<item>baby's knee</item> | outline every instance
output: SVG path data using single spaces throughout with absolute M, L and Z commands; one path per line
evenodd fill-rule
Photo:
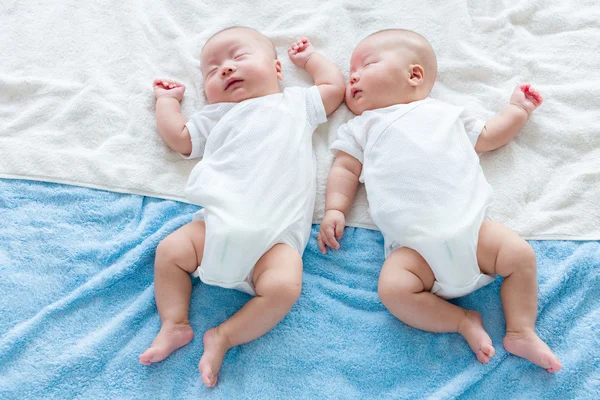
M 261 295 L 275 299 L 280 303 L 291 307 L 298 299 L 301 293 L 302 287 L 302 283 L 301 278 L 297 279 L 294 277 L 279 277 L 268 282 L 262 282 L 264 283 L 261 287 Z
M 510 246 L 504 258 L 504 265 L 497 265 L 501 269 L 508 269 L 508 271 L 497 270 L 500 275 L 505 276 L 509 275 L 514 272 L 527 272 L 535 274 L 537 269 L 536 264 L 536 256 L 535 252 L 530 244 L 524 240 L 522 240 Z
M 181 265 L 185 258 L 185 248 L 181 246 L 181 243 L 168 237 L 159 243 L 156 249 L 155 268 L 162 268 L 169 267 L 173 265 Z
M 535 252 L 530 244 L 523 239 L 519 244 L 515 246 L 513 253 L 514 261 L 515 264 L 520 266 L 520 268 L 525 269 L 531 269 L 535 270 L 536 266 L 536 256 Z
M 384 305 L 394 302 L 402 302 L 403 299 L 415 292 L 410 282 L 402 279 L 401 274 L 394 276 L 390 276 L 389 274 L 386 276 L 381 275 L 378 282 L 378 294 L 379 298 Z

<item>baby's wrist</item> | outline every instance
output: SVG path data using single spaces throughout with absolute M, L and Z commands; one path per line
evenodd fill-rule
M 524 111 L 526 115 L 529 116 L 530 112 L 523 106 L 520 104 L 513 102 L 511 102 L 510 101 L 509 106 L 511 105 L 515 108 L 519 110 L 522 110 L 523 113 Z
M 311 60 L 311 58 L 317 54 L 319 54 L 315 51 L 309 55 L 304 64 L 303 68 L 306 69 L 307 66 L 309 61 Z
M 331 212 L 340 213 L 343 215 L 344 215 L 343 211 L 333 208 L 330 208 L 325 211 L 326 214 Z
M 182 101 L 173 95 L 167 94 L 162 94 L 164 95 L 157 96 L 156 99 L 157 102 L 162 99 L 172 98 L 173 99 L 179 102 Z

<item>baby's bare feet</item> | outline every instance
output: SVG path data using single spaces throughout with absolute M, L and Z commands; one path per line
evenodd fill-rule
M 208 387 L 212 387 L 216 385 L 218 378 L 218 374 L 222 364 L 224 356 L 231 346 L 226 338 L 218 332 L 218 328 L 213 328 L 205 332 L 203 339 L 204 352 L 199 363 L 198 368 L 201 374 L 203 383 Z
M 161 329 L 149 348 L 139 356 L 140 364 L 150 365 L 153 363 L 161 361 L 170 355 L 175 350 L 189 343 L 192 339 L 194 335 L 192 328 L 189 324 L 173 324 L 165 323 L 161 328 Z
M 505 348 L 508 352 L 528 360 L 534 364 L 545 368 L 549 373 L 559 372 L 562 366 L 559 360 L 552 352 L 548 346 L 532 331 L 524 331 L 522 332 L 507 332 L 503 342 Z
M 484 329 L 480 314 L 471 310 L 466 310 L 465 318 L 463 320 L 460 324 L 458 333 L 460 333 L 466 340 L 479 361 L 484 364 L 488 363 L 495 353 L 495 349 L 492 345 L 492 340 Z

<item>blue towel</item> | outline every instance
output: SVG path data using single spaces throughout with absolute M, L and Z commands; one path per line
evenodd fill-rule
M 202 333 L 229 317 L 250 298 L 246 294 L 194 282 L 190 321 L 197 335 L 192 342 L 163 361 L 150 367 L 138 364 L 138 355 L 148 347 L 160 328 L 153 292 L 153 259 L 158 241 L 189 221 L 197 207 L 176 202 L 56 184 L 0 179 L 0 399 L 176 399 L 183 398 L 238 399 L 246 398 L 287 399 L 341 398 L 345 399 L 460 398 L 473 399 L 600 398 L 600 242 L 531 241 L 538 258 L 540 290 L 538 332 L 562 361 L 563 371 L 553 375 L 503 350 L 504 319 L 499 294 L 501 279 L 454 303 L 480 311 L 497 352 L 490 363 L 482 366 L 459 334 L 434 334 L 412 329 L 391 316 L 377 298 L 377 279 L 384 256 L 380 232 L 347 227 L 340 250 L 321 255 L 316 245 L 317 226 L 313 226 L 310 242 L 304 256 L 305 269 L 303 293 L 289 315 L 272 331 L 253 342 L 228 351 L 215 389 L 204 388 L 196 368 L 202 352 Z

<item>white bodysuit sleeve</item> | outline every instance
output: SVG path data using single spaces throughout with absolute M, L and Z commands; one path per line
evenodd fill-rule
M 466 134 L 474 147 L 485 125 L 485 121 L 476 117 L 463 109 L 459 117 L 464 126 Z
M 192 144 L 192 151 L 188 156 L 182 155 L 183 158 L 190 159 L 199 158 L 203 156 L 207 139 L 212 130 L 223 116 L 225 110 L 218 104 L 206 105 L 202 110 L 192 115 L 185 125 L 189 132 Z
M 367 127 L 361 123 L 363 117 L 359 116 L 340 126 L 337 132 L 337 137 L 335 141 L 331 146 L 331 150 L 334 155 L 340 150 L 352 156 L 362 163 L 364 159 L 364 151 L 366 144 Z
M 327 121 L 327 117 L 323 102 L 318 88 L 316 85 L 306 89 L 306 108 L 308 120 L 310 125 L 316 129 L 318 125 Z
M 312 133 L 317 128 L 319 124 L 326 122 L 327 118 L 322 100 L 317 86 L 313 86 L 309 88 L 301 87 L 291 87 L 284 89 L 283 93 L 287 106 L 291 108 L 306 124 L 307 130 Z

